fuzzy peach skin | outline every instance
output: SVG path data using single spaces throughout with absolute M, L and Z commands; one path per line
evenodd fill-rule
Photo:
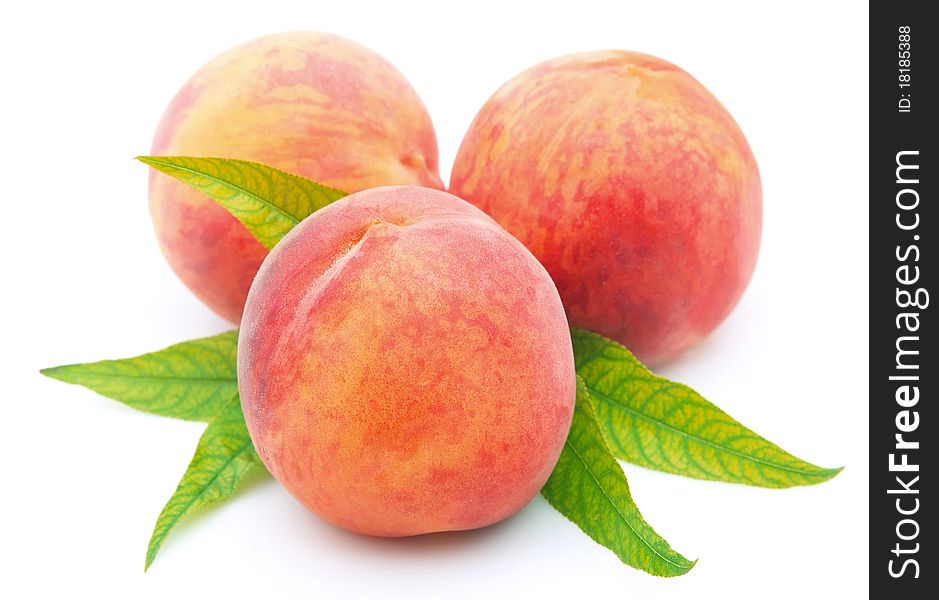
M 402 74 L 383 58 L 354 42 L 323 33 L 282 33 L 259 38 L 229 50 L 212 60 L 191 77 L 171 102 L 157 128 L 151 152 L 155 155 L 188 155 L 234 158 L 261 162 L 348 192 L 381 185 L 412 184 L 443 188 L 438 172 L 438 154 L 435 135 L 427 110 Z M 160 247 L 175 272 L 198 297 L 225 319 L 238 324 L 250 284 L 267 251 L 236 219 L 206 196 L 165 174 L 150 171 L 150 207 Z
M 525 247 L 478 209 L 447 193 L 417 186 L 377 188 L 351 195 L 306 218 L 274 248 L 263 264 L 247 298 L 238 351 L 238 379 L 243 409 L 252 440 L 267 468 L 297 499 L 321 517 L 346 530 L 378 536 L 400 536 L 484 527 L 510 516 L 527 504 L 543 485 L 557 461 L 570 426 L 575 394 L 575 375 L 571 340 L 562 304 L 549 275 Z
M 621 51 L 601 51 L 564 56 L 533 67 L 508 82 L 482 107 L 461 144 L 452 173 L 450 191 L 482 208 L 517 237 L 540 259 L 556 283 L 572 324 L 619 340 L 647 364 L 656 365 L 672 359 L 706 336 L 728 315 L 740 298 L 754 270 L 761 235 L 762 201 L 759 171 L 746 139 L 729 113 L 699 82 L 672 64 L 651 56 Z

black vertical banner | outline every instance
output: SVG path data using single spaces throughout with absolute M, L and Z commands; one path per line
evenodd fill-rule
M 939 430 L 935 422 L 939 415 L 932 405 L 939 400 L 939 361 L 934 351 L 937 335 L 935 302 L 939 302 L 935 285 L 939 263 L 936 259 L 937 214 L 936 207 L 936 129 L 933 114 L 939 107 L 935 90 L 939 64 L 936 53 L 939 24 L 926 13 L 935 7 L 930 3 L 875 1 L 870 9 L 870 196 L 869 200 L 870 232 L 870 567 L 871 589 L 877 598 L 935 598 L 939 587 L 939 566 L 935 562 L 936 465 L 939 460 Z

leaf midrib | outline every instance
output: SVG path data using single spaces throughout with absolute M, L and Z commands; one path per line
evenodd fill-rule
M 235 189 L 254 199 L 258 202 L 280 214 L 296 225 L 301 221 L 275 205 L 243 187 L 214 175 L 210 174 L 187 167 L 181 166 L 177 164 L 165 162 L 148 158 L 147 161 L 170 168 L 183 171 L 191 174 L 205 177 L 217 182 Z
M 685 566 L 677 563 L 666 557 L 656 550 L 631 524 L 628 517 L 622 513 L 620 509 L 606 491 L 582 455 L 572 443 L 569 439 L 564 442 L 573 452 L 584 468 L 608 502 L 614 509 L 626 525 L 639 540 L 657 556 L 664 561 L 687 573 Z
M 588 392 L 592 397 L 597 397 L 619 407 L 623 410 L 665 429 L 673 432 L 678 435 L 712 448 L 724 451 L 746 461 L 750 461 L 765 466 L 809 477 L 823 477 L 833 470 L 820 468 L 814 472 L 786 466 L 748 455 L 723 445 L 705 439 L 671 425 L 648 415 L 598 391 L 594 388 L 587 386 Z
M 118 380 L 149 381 L 176 381 L 188 383 L 213 383 L 211 384 L 224 383 L 237 384 L 237 378 L 228 378 L 196 377 L 190 378 L 186 377 L 146 375 L 140 376 L 121 374 L 85 372 L 76 371 L 75 374 L 81 377 L 94 377 Z M 56 377 L 54 372 L 49 375 Z

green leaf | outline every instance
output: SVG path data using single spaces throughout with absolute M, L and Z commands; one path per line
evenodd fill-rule
M 184 519 L 205 506 L 232 497 L 239 484 L 252 467 L 261 464 L 250 439 L 243 416 L 239 399 L 236 395 L 228 401 L 219 414 L 208 426 L 201 437 L 193 458 L 176 490 L 159 515 L 147 550 L 145 570 L 151 565 L 158 551 L 172 529 Z
M 235 159 L 170 156 L 150 157 L 141 155 L 138 160 L 205 193 L 234 215 L 266 248 L 271 249 L 292 227 L 317 210 L 345 196 L 345 193 L 300 177 L 257 163 Z
M 572 332 L 576 369 L 585 382 L 607 441 L 617 457 L 644 467 L 700 479 L 715 480 L 775 488 L 815 484 L 828 480 L 840 472 L 841 468 L 828 469 L 819 467 L 799 459 L 745 427 L 687 386 L 669 381 L 650 372 L 623 346 L 597 334 L 573 328 Z
M 78 384 L 139 410 L 165 416 L 189 420 L 210 421 L 219 411 L 221 406 L 237 393 L 236 362 L 238 331 L 234 330 L 218 335 L 177 344 L 160 351 L 122 360 L 108 360 L 92 363 L 68 365 L 40 370 L 45 375 L 67 383 Z
M 542 490 L 544 496 L 552 506 L 577 525 L 591 538 L 614 552 L 624 563 L 657 576 L 670 577 L 687 573 L 696 564 L 678 553 L 645 522 L 631 496 L 626 477 L 605 441 L 583 381 L 577 377 L 577 398 L 570 432 L 556 467 Z

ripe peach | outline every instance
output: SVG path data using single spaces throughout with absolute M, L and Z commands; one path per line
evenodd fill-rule
M 713 330 L 737 304 L 754 270 L 760 240 L 762 205 L 759 173 L 748 143 L 730 114 L 700 83 L 674 65 L 650 56 L 618 50 L 570 55 L 545 62 L 518 75 L 496 92 L 477 115 L 460 147 L 452 173 L 450 191 L 482 208 L 522 241 L 542 261 L 556 283 L 572 325 L 593 330 L 624 343 L 646 363 L 659 364 L 675 357 Z
M 571 341 L 562 304 L 549 275 L 524 246 L 477 208 L 445 192 L 407 186 L 378 188 L 353 194 L 311 215 L 286 236 L 267 256 L 247 297 L 238 354 L 238 380 L 245 417 L 252 440 L 267 468 L 298 500 L 326 520 L 351 531 L 380 536 L 398 536 L 482 527 L 504 519 L 522 508 L 542 487 L 559 457 L 573 415 L 575 377 Z
M 229 50 L 202 67 L 180 90 L 167 109 L 157 129 L 151 152 L 156 155 L 190 155 L 235 158 L 260 162 L 350 192 L 381 185 L 414 184 L 443 188 L 437 170 L 438 153 L 434 131 L 425 107 L 403 75 L 380 56 L 351 41 L 322 33 L 286 33 L 265 36 Z M 199 298 L 225 319 L 238 324 L 251 282 L 267 251 L 238 221 L 209 198 L 167 175 L 150 171 L 150 207 L 159 243 L 172 268 Z

